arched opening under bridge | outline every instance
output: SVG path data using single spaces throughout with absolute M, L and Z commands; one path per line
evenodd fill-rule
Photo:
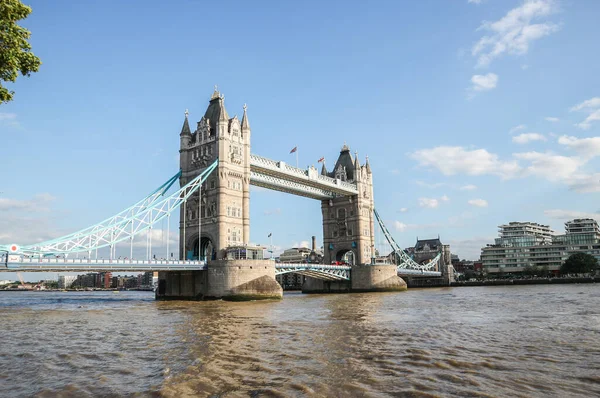
M 339 251 L 338 251 L 336 255 L 336 261 L 346 263 L 350 265 L 354 265 L 355 263 L 355 255 L 353 251 L 348 249 L 344 249 Z
M 199 246 L 198 238 L 194 239 L 193 243 L 192 248 L 188 253 L 188 259 L 195 260 L 206 261 L 210 260 L 215 259 L 216 255 L 212 241 L 207 237 L 201 237 Z M 191 253 L 191 258 L 189 258 L 190 256 Z

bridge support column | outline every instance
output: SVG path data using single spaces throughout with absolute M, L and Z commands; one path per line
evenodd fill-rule
M 275 263 L 271 260 L 219 260 L 217 261 L 211 261 L 208 265 L 208 282 L 206 295 L 205 299 L 220 299 L 238 301 L 268 299 L 281 299 L 283 296 L 283 289 L 275 279 Z
M 407 289 L 407 284 L 402 278 L 397 275 L 397 270 L 395 265 L 359 265 L 352 266 L 351 275 L 351 287 L 353 292 L 384 292 L 403 291 Z
M 305 277 L 305 280 L 302 286 L 302 293 L 349 293 L 351 290 L 350 281 L 330 281 L 312 278 L 310 277 Z
M 207 280 L 207 270 L 199 270 L 197 271 L 163 271 L 159 272 L 158 287 L 155 293 L 156 300 L 202 300 L 206 292 Z
M 274 262 L 270 260 L 219 260 L 209 262 L 207 270 L 197 271 L 171 271 L 159 273 L 159 281 L 156 296 L 156 300 L 201 300 L 220 299 L 238 301 L 268 299 L 282 299 L 283 291 L 280 285 L 275 281 L 275 269 Z
M 352 266 L 350 281 L 327 281 L 306 277 L 302 289 L 302 293 L 337 293 L 360 292 L 390 292 L 403 291 L 407 289 L 407 285 L 405 281 L 397 275 L 397 270 L 395 265 L 367 265 L 360 265 Z

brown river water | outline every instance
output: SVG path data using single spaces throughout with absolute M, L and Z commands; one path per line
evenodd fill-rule
M 0 396 L 5 397 L 197 397 L 600 397 L 600 285 L 555 285 L 413 289 L 403 293 L 320 295 L 286 294 L 282 301 L 236 303 L 232 302 L 154 302 L 152 292 L 82 292 L 78 293 L 0 292 Z

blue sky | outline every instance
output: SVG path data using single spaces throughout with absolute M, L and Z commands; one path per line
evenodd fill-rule
M 321 2 L 269 2 L 119 1 L 85 2 L 30 0 L 33 13 L 22 24 L 32 31 L 32 49 L 43 61 L 39 72 L 10 86 L 17 92 L 13 103 L 0 105 L 0 134 L 3 148 L 0 160 L 0 242 L 30 243 L 85 227 L 127 207 L 174 174 L 178 167 L 179 134 L 185 109 L 189 109 L 192 124 L 202 117 L 215 84 L 219 84 L 229 114 L 241 116 L 243 103 L 248 103 L 253 153 L 294 164 L 290 149 L 298 145 L 300 167 L 315 164 L 323 155 L 331 168 L 344 141 L 363 159 L 368 154 L 374 175 L 376 206 L 401 246 L 412 246 L 416 238 L 440 236 L 462 258 L 477 259 L 480 247 L 494 239 L 498 224 L 516 220 L 546 223 L 562 233 L 564 220 L 585 215 L 600 219 L 600 77 L 597 72 L 600 3 L 596 1 L 536 0 Z M 267 245 L 270 231 L 275 245 L 284 249 L 322 235 L 320 203 L 271 191 L 253 190 L 251 206 L 251 241 Z

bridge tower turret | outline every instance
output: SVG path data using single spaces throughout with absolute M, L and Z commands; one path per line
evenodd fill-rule
M 372 175 L 368 159 L 363 167 L 360 164 L 357 153 L 353 161 L 348 145 L 344 144 L 333 170 L 326 175 L 342 182 L 356 183 L 358 195 L 338 197 L 328 200 L 322 200 L 324 251 L 324 260 L 326 264 L 336 261 L 346 261 L 355 265 L 371 263 L 374 255 L 374 228 L 373 211 L 374 205 Z
M 241 123 L 237 116 L 230 118 L 224 104 L 224 96 L 215 88 L 205 114 L 197 124 L 197 128 L 193 133 L 189 132 L 187 115 L 181 135 L 180 161 L 182 172 L 180 180 L 181 187 L 198 175 L 218 158 L 219 166 L 202 186 L 200 198 L 197 193 L 181 208 L 180 227 L 180 258 L 198 258 L 202 260 L 221 259 L 227 247 L 247 245 L 249 239 L 250 135 L 251 131 L 245 106 Z

